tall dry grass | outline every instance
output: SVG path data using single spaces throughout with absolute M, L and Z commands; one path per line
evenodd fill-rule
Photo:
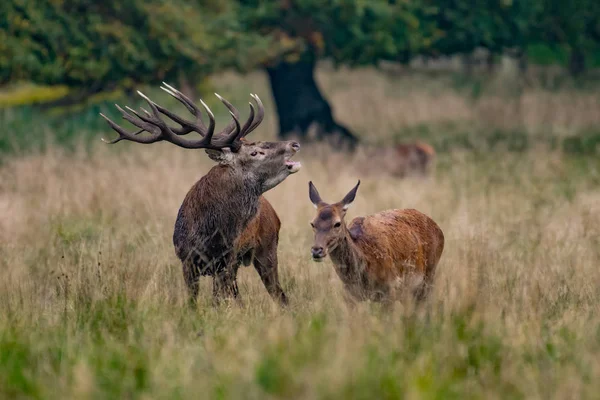
M 415 207 L 431 216 L 442 228 L 447 239 L 431 301 L 422 310 L 401 303 L 389 314 L 367 302 L 350 311 L 342 299 L 342 288 L 329 262 L 315 264 L 310 261 L 311 231 L 308 224 L 314 212 L 307 195 L 307 180 L 314 180 L 326 200 L 342 197 L 357 180 L 352 160 L 307 146 L 297 155 L 305 167 L 266 195 L 283 221 L 279 251 L 281 279 L 292 305 L 283 311 L 273 304 L 252 268 L 242 268 L 239 275 L 244 306 L 211 307 L 209 280 L 203 280 L 198 311 L 186 309 L 182 274 L 170 240 L 177 209 L 190 186 L 213 165 L 202 152 L 176 149 L 166 144 L 147 146 L 124 143 L 71 152 L 54 146 L 40 153 L 6 159 L 0 170 L 0 396 L 41 398 L 186 398 L 190 397 L 241 398 L 594 398 L 599 391 L 600 361 L 600 163 L 594 158 L 574 158 L 536 148 L 523 153 L 497 152 L 485 154 L 456 151 L 441 154 L 436 174 L 428 180 L 395 180 L 384 175 L 365 177 L 348 218 L 391 208 Z M 338 115 L 354 127 L 376 126 L 380 135 L 405 124 L 420 106 L 427 122 L 450 117 L 478 118 L 470 108 L 439 96 L 424 94 L 410 101 L 348 74 L 346 80 L 335 74 L 324 84 L 332 94 Z M 273 137 L 274 121 L 271 115 L 259 137 Z M 220 91 L 235 90 L 236 80 L 228 78 Z M 395 112 L 373 103 L 407 105 Z M 243 90 L 261 81 L 237 81 Z M 576 114 L 577 100 L 562 104 Z

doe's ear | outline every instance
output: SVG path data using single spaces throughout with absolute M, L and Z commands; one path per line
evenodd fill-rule
M 317 208 L 319 204 L 323 203 L 323 202 L 316 188 L 312 182 L 313 181 L 309 181 L 309 197 L 315 208 Z
M 343 210 L 347 210 L 353 202 L 355 199 L 358 188 L 360 184 L 360 180 L 359 180 L 355 187 L 348 192 L 345 197 L 344 197 L 340 203 L 342 204 L 343 208 Z
M 208 155 L 210 159 L 217 162 L 226 164 L 227 163 L 231 162 L 233 159 L 233 152 L 228 148 L 224 148 L 220 150 L 206 149 L 205 150 L 206 154 Z

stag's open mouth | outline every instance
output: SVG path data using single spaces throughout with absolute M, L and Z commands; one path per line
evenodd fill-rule
M 315 262 L 323 262 L 325 258 L 325 256 L 312 256 L 312 260 Z
M 292 161 L 291 159 L 295 153 L 297 153 L 300 149 L 300 144 L 296 142 L 288 142 L 291 146 L 291 155 L 290 153 L 286 154 L 287 156 L 285 161 L 285 165 L 290 174 L 291 174 L 295 173 L 299 171 L 301 167 L 301 163 L 296 161 Z
M 301 163 L 297 161 L 293 161 L 288 159 L 288 160 L 285 161 L 286 168 L 287 168 L 290 174 L 291 174 L 295 173 L 299 171 L 301 167 Z

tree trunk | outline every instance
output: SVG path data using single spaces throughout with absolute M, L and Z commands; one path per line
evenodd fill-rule
M 494 53 L 490 50 L 488 50 L 488 51 L 485 58 L 486 62 L 486 66 L 487 74 L 493 74 L 495 69 L 495 57 Z
M 352 151 L 358 143 L 358 139 L 345 127 L 337 123 L 333 118 L 331 107 L 318 88 L 314 77 L 315 63 L 314 59 L 304 60 L 293 63 L 281 62 L 275 66 L 267 67 L 267 71 L 279 119 L 279 138 L 286 139 L 295 135 L 301 140 L 308 140 L 309 127 L 316 126 L 317 140 L 327 140 L 338 146 L 345 146 Z
M 519 49 L 517 53 L 517 60 L 518 66 L 520 73 L 524 76 L 526 76 L 528 68 L 528 60 L 526 52 L 522 49 Z
M 467 53 L 462 55 L 463 66 L 465 74 L 470 77 L 473 76 L 474 71 L 475 67 L 475 61 L 473 53 L 471 52 L 472 53 Z
M 568 66 L 569 72 L 573 77 L 577 77 L 585 72 L 585 56 L 581 49 L 577 48 L 573 48 L 570 55 L 569 62 Z

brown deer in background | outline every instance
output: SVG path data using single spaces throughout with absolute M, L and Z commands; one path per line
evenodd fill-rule
M 435 151 L 433 147 L 423 142 L 416 141 L 418 142 L 399 144 L 394 147 L 397 158 L 397 162 L 394 169 L 392 167 L 392 174 L 402 177 L 409 175 L 419 175 L 423 176 L 429 174 L 435 159 Z
M 200 108 L 191 100 L 173 87 L 166 84 L 162 89 L 182 103 L 195 117 L 195 121 L 189 121 L 164 108 L 139 92 L 149 105 L 150 111 L 143 109 L 141 113 L 127 107 L 127 112 L 117 105 L 124 119 L 141 129 L 132 134 L 101 114 L 120 136 L 110 144 L 125 140 L 146 144 L 165 140 L 185 149 L 205 149 L 210 158 L 218 163 L 191 188 L 181 206 L 176 220 L 173 238 L 176 254 L 182 263 L 185 282 L 189 292 L 191 302 L 195 304 L 198 293 L 199 277 L 204 276 L 213 276 L 213 298 L 217 301 L 224 296 L 240 299 L 236 278 L 238 268 L 242 262 L 246 265 L 253 263 L 270 295 L 284 305 L 287 301 L 278 279 L 277 249 L 280 221 L 272 206 L 262 195 L 301 168 L 300 163 L 290 160 L 300 147 L 295 141 L 269 142 L 250 142 L 244 138 L 260 124 L 264 116 L 264 107 L 257 95 L 251 95 L 258 107 L 257 113 L 250 102 L 250 116 L 241 128 L 239 121 L 239 112 L 226 100 L 216 95 L 228 109 L 232 117 L 231 123 L 219 133 L 214 133 L 215 123 L 214 115 L 205 103 L 200 101 L 210 120 L 207 127 L 203 121 Z M 191 132 L 197 132 L 203 138 L 193 140 L 182 137 Z M 162 114 L 180 126 L 172 127 L 163 120 Z M 147 136 L 138 135 L 144 131 L 151 134 Z
M 315 234 L 314 245 L 311 250 L 313 260 L 322 261 L 329 253 L 337 274 L 352 297 L 359 300 L 390 301 L 407 289 L 419 300 L 426 298 L 432 285 L 436 269 L 444 247 L 444 235 L 438 225 L 427 216 L 414 209 L 384 211 L 370 216 L 354 218 L 347 227 L 344 221 L 346 211 L 354 200 L 361 181 L 339 202 L 332 204 L 324 203 L 313 183 L 309 181 L 309 196 L 317 211 L 317 216 L 311 223 Z
M 409 176 L 418 176 L 423 177 L 428 175 L 431 171 L 434 164 L 436 154 L 434 148 L 423 142 L 417 141 L 415 142 L 403 143 L 392 146 L 372 147 L 366 146 L 362 148 L 362 154 L 359 154 L 355 164 L 357 172 L 363 175 L 379 175 L 384 172 L 396 177 L 401 178 Z

